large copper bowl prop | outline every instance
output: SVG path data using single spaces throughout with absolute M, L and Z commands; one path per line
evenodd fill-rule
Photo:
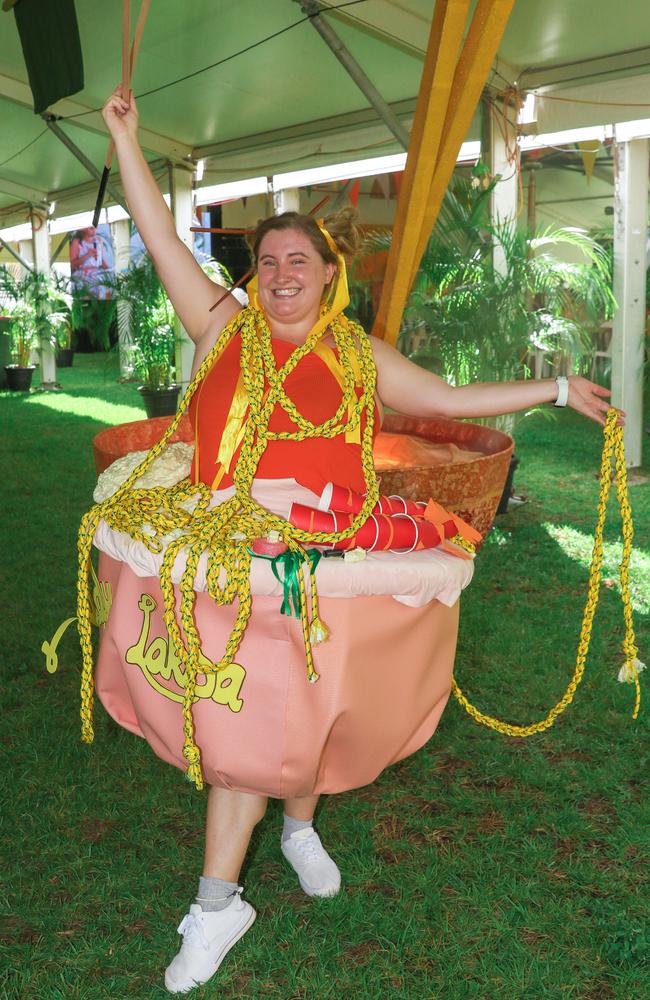
M 160 440 L 173 418 L 171 415 L 135 421 L 107 428 L 96 435 L 93 440 L 93 454 L 98 475 L 119 458 L 133 451 L 148 450 Z M 172 436 L 169 443 L 184 442 L 193 443 L 194 435 L 189 418 L 185 416 Z
M 485 537 L 491 526 L 504 488 L 514 447 L 513 439 L 507 434 L 481 425 L 442 418 L 419 418 L 389 413 L 383 423 L 382 428 L 386 433 L 414 435 L 438 444 L 454 443 L 460 449 L 481 453 L 478 457 L 454 463 L 409 466 L 379 470 L 382 495 L 396 494 L 412 500 L 434 499 L 444 507 L 466 520 Z
M 439 418 L 434 419 L 409 417 L 391 413 L 385 418 L 383 429 L 386 433 L 415 435 L 438 444 L 452 443 L 463 449 L 481 453 L 479 457 L 456 463 L 399 467 L 380 470 L 382 494 L 396 494 L 415 500 L 426 500 L 431 497 L 443 506 L 467 520 L 484 536 L 491 527 L 504 486 L 514 445 L 512 439 L 506 434 L 480 425 Z M 171 421 L 172 417 L 157 417 L 107 428 L 96 435 L 92 443 L 97 473 L 101 472 L 118 458 L 132 451 L 149 449 L 158 441 Z M 193 433 L 189 419 L 184 418 L 170 441 L 192 442 Z

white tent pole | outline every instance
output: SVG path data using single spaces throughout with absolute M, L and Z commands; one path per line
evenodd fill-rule
M 34 245 L 32 237 L 18 241 L 18 247 L 19 253 L 14 255 L 24 269 L 29 272 L 35 272 L 36 268 L 34 262 Z M 30 357 L 30 364 L 36 364 L 40 361 L 37 350 L 32 350 Z M 21 271 L 21 278 L 24 276 Z
M 48 225 L 48 216 L 32 208 L 31 215 L 33 258 L 35 272 L 46 275 L 50 273 L 50 255 Z M 52 389 L 59 388 L 56 378 L 56 348 L 49 339 L 42 338 L 39 348 L 41 383 L 43 389 Z
M 273 200 L 274 214 L 279 215 L 285 212 L 300 212 L 300 189 L 296 187 L 277 190 L 273 190 Z
M 482 156 L 485 160 L 491 175 L 500 177 L 491 195 L 490 206 L 490 215 L 493 223 L 516 226 L 518 207 L 518 176 L 517 163 L 509 161 L 508 150 L 516 148 L 516 110 L 508 105 L 506 116 L 499 116 L 499 123 L 495 119 L 496 112 L 486 94 L 481 105 L 482 117 Z M 503 249 L 499 243 L 495 242 L 493 259 L 495 270 L 501 274 L 505 273 L 506 267 Z
M 120 367 L 120 376 L 125 378 L 131 375 L 132 369 L 129 358 L 129 349 L 133 344 L 130 326 L 130 303 L 119 299 L 117 303 L 119 361 Z M 115 252 L 116 272 L 119 273 L 129 268 L 130 259 L 130 219 L 119 219 L 112 224 Z
M 643 375 L 645 319 L 646 247 L 648 196 L 648 140 L 644 138 L 616 144 L 617 168 L 615 183 L 614 256 L 614 294 L 619 307 L 614 317 L 611 350 L 612 358 L 612 403 L 627 413 L 625 432 L 626 464 L 630 467 L 638 467 L 642 461 Z
M 179 237 L 192 253 L 194 249 L 194 234 L 190 231 L 193 224 L 193 195 L 192 184 L 194 167 L 190 169 L 169 163 L 169 178 L 171 209 L 177 233 Z M 181 392 L 184 393 L 189 383 L 194 355 L 194 344 L 176 316 L 176 381 L 181 384 Z

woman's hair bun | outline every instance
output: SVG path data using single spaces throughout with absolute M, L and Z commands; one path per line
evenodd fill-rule
M 355 256 L 360 250 L 364 242 L 364 235 L 358 223 L 358 211 L 355 206 L 349 205 L 324 218 L 324 225 L 330 234 L 340 252 L 347 256 Z
M 280 230 L 296 230 L 305 234 L 326 262 L 336 263 L 336 259 L 314 217 L 294 212 L 288 212 L 259 221 L 247 240 L 254 263 L 257 263 L 261 241 L 268 232 Z M 346 256 L 353 256 L 357 254 L 364 242 L 363 234 L 358 224 L 358 214 L 356 208 L 350 205 L 324 218 L 323 223 L 336 245 L 338 252 Z

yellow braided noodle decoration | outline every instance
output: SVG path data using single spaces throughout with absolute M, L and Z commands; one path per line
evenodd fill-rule
M 550 728 L 558 717 L 571 703 L 584 672 L 599 595 L 603 554 L 603 532 L 607 505 L 611 484 L 612 456 L 615 461 L 616 492 L 621 512 L 623 543 L 623 552 L 619 571 L 625 623 L 625 637 L 622 643 L 627 665 L 635 685 L 636 694 L 633 718 L 637 718 L 640 705 L 640 688 L 637 669 L 634 663 L 637 656 L 629 586 L 629 563 L 632 549 L 633 527 L 627 489 L 627 478 L 622 427 L 617 425 L 618 412 L 610 408 L 607 416 L 601 461 L 598 512 L 591 563 L 589 572 L 587 597 L 583 617 L 574 672 L 564 695 L 541 721 L 525 726 L 507 723 L 480 712 L 466 697 L 453 677 L 452 690 L 457 700 L 476 722 L 506 735 L 514 737 L 527 737 Z
M 192 713 L 198 674 L 219 672 L 234 662 L 251 613 L 249 544 L 256 538 L 276 530 L 289 549 L 305 562 L 311 578 L 311 619 L 303 572 L 299 572 L 301 616 L 309 681 L 316 681 L 311 644 L 327 638 L 327 629 L 318 616 L 318 604 L 312 564 L 303 547 L 307 545 L 329 545 L 354 536 L 378 501 L 379 491 L 372 456 L 376 376 L 371 347 L 364 330 L 341 313 L 327 327 L 334 339 L 344 376 L 341 402 L 335 414 L 319 425 L 312 424 L 297 408 L 284 389 L 285 380 L 325 333 L 318 325 L 278 371 L 271 345 L 271 333 L 263 311 L 249 306 L 228 324 L 195 375 L 168 430 L 113 496 L 83 515 L 78 540 L 78 627 L 82 651 L 81 705 L 82 741 L 93 741 L 93 661 L 88 576 L 92 541 L 100 520 L 144 544 L 151 552 L 162 552 L 164 535 L 178 531 L 166 547 L 160 571 L 160 586 L 164 601 L 164 620 L 177 657 L 185 664 L 186 684 L 183 701 L 184 737 L 183 753 L 188 763 L 187 775 L 199 789 L 203 787 L 200 752 L 195 743 Z M 365 422 L 361 443 L 366 495 L 363 506 L 348 528 L 339 532 L 309 532 L 298 528 L 254 502 L 250 492 L 260 459 L 269 440 L 303 440 L 314 437 L 332 438 L 358 428 L 365 411 Z M 241 337 L 241 370 L 250 406 L 239 455 L 233 473 L 235 496 L 210 511 L 211 490 L 204 484 L 185 480 L 170 488 L 135 489 L 134 484 L 162 452 L 203 380 L 236 334 Z M 201 642 L 194 618 L 196 570 L 201 553 L 208 550 L 207 591 L 218 606 L 238 601 L 236 619 L 222 658 L 215 664 L 200 663 Z M 276 403 L 282 407 L 298 428 L 295 432 L 271 432 L 268 427 Z M 180 585 L 180 627 L 176 616 L 172 569 L 181 552 L 187 558 Z M 355 353 L 361 374 L 361 395 L 356 394 Z M 265 380 L 270 390 L 264 400 Z

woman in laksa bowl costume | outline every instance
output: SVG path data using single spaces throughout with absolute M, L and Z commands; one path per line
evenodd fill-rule
M 448 697 L 455 649 L 459 593 L 471 577 L 472 559 L 449 539 L 473 538 L 471 529 L 433 503 L 419 505 L 380 497 L 371 454 L 383 404 L 407 415 L 457 418 L 496 415 L 546 402 L 567 405 L 604 424 L 607 391 L 582 378 L 450 386 L 346 319 L 345 255 L 356 250 L 356 234 L 348 212 L 320 223 L 291 212 L 260 222 L 250 242 L 257 270 L 246 309 L 231 295 L 219 295 L 181 240 L 138 145 L 136 101 L 125 102 L 118 87 L 103 110 L 116 147 L 129 208 L 175 309 L 195 345 L 194 380 L 183 402 L 194 428 L 194 453 L 165 487 L 157 476 L 168 434 L 120 485 L 112 484 L 82 524 L 82 544 L 100 549 L 99 580 L 111 586 L 112 606 L 102 634 L 94 682 L 103 705 L 120 724 L 146 738 L 158 755 L 209 786 L 204 866 L 195 900 L 179 926 L 183 944 L 164 974 L 167 990 L 181 994 L 208 980 L 256 917 L 237 882 L 253 828 L 265 814 L 268 796 L 285 800 L 281 850 L 308 895 L 332 896 L 340 889 L 341 875 L 311 825 L 319 795 L 353 789 L 373 781 L 385 767 L 420 748 L 433 734 Z M 84 664 L 82 719 L 85 739 L 92 740 L 89 611 L 82 589 L 79 608 Z

